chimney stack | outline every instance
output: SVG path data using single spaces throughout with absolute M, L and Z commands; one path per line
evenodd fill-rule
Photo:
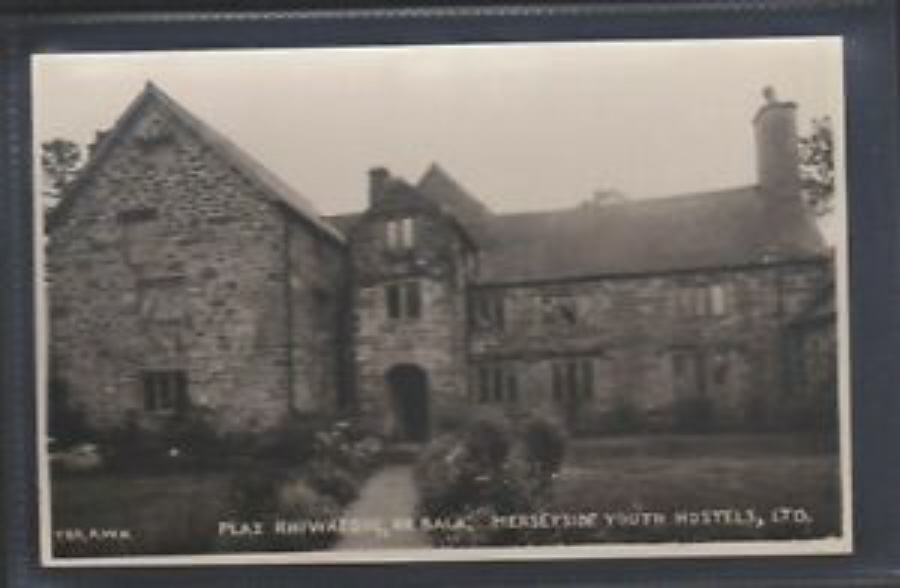
M 369 170 L 369 189 L 370 207 L 376 205 L 384 196 L 391 177 L 388 169 L 384 167 L 376 167 Z
M 756 136 L 758 182 L 763 195 L 776 201 L 799 200 L 800 187 L 798 141 L 796 125 L 796 104 L 792 102 L 783 102 L 778 99 L 774 89 L 768 85 L 762 92 L 766 102 L 758 111 L 753 122 Z

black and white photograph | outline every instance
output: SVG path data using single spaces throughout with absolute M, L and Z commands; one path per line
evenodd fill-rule
M 554 42 L 37 54 L 32 57 L 34 205 L 37 222 L 38 424 L 41 555 L 44 566 L 154 566 L 850 554 L 852 545 L 848 286 L 843 45 L 840 36 L 783 38 Z

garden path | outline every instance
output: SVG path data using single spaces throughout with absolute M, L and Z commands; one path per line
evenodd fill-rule
M 417 497 L 411 466 L 405 464 L 388 466 L 375 474 L 365 483 L 357 500 L 350 505 L 343 516 L 350 521 L 355 521 L 364 526 L 361 532 L 345 532 L 335 547 L 336 550 L 361 550 L 403 548 L 426 548 L 432 546 L 425 532 L 411 526 L 414 520 Z M 365 526 L 378 521 L 382 532 L 373 531 Z

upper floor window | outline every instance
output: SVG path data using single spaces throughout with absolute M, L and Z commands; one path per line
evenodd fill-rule
M 477 366 L 475 382 L 475 397 L 480 404 L 516 404 L 518 400 L 518 377 L 513 365 L 501 363 L 484 363 Z
M 392 283 L 385 286 L 385 296 L 387 312 L 388 317 L 392 319 L 408 319 L 421 317 L 422 311 L 422 299 L 421 286 L 420 282 L 413 280 Z
M 552 362 L 552 377 L 551 386 L 553 397 L 556 402 L 577 402 L 594 397 L 594 370 L 593 361 L 589 358 L 572 359 L 559 360 Z
M 414 242 L 414 223 L 413 219 L 409 217 L 386 221 L 386 237 L 388 249 L 392 251 L 402 251 L 412 249 Z
M 503 330 L 505 323 L 505 307 L 503 293 L 496 291 L 482 291 L 474 294 L 472 299 L 473 305 L 471 317 L 472 317 L 472 325 L 475 329 L 486 330 L 494 329 Z
M 188 393 L 187 373 L 182 370 L 169 370 L 167 371 L 151 371 L 143 372 L 142 378 L 144 405 L 146 411 L 153 412 L 181 412 L 187 408 L 188 400 Z
M 729 302 L 726 287 L 721 284 L 712 284 L 708 285 L 702 285 L 682 286 L 676 290 L 676 307 L 679 315 L 689 317 L 714 316 L 722 316 L 728 313 Z
M 581 321 L 581 314 L 578 301 L 575 295 L 563 294 L 546 294 L 541 297 L 542 322 L 548 327 L 559 329 L 566 329 L 578 326 Z

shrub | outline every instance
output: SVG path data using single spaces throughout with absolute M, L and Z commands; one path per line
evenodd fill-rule
M 524 459 L 534 474 L 541 478 L 550 479 L 560 468 L 565 454 L 566 440 L 561 428 L 555 423 L 543 417 L 537 416 L 531 416 L 524 423 L 521 434 Z
M 291 414 L 284 419 L 277 427 L 262 439 L 256 451 L 258 457 L 277 461 L 287 465 L 298 465 L 307 462 L 316 453 L 316 435 L 322 428 L 322 424 L 316 418 L 307 415 Z
M 315 459 L 306 466 L 305 480 L 315 490 L 331 498 L 339 504 L 346 505 L 357 497 L 360 482 L 350 471 L 334 462 L 324 459 Z
M 280 486 L 286 479 L 286 475 L 282 469 L 270 464 L 259 463 L 233 475 L 229 484 L 229 502 L 232 511 L 235 516 L 244 520 L 251 520 L 263 514 L 277 511 L 277 497 Z
M 136 413 L 127 414 L 122 425 L 106 433 L 101 440 L 105 450 L 104 456 L 110 469 L 117 471 L 165 472 L 183 470 L 188 467 L 193 470 L 218 465 L 230 458 L 232 454 L 226 450 L 222 439 L 213 426 L 211 416 L 205 409 L 191 407 L 181 414 L 173 415 L 158 423 L 154 429 L 142 426 Z
M 713 421 L 713 407 L 710 399 L 699 397 L 679 401 L 676 405 L 675 413 L 676 419 L 676 431 L 688 433 L 698 433 L 707 432 L 711 429 Z
M 508 457 L 512 443 L 510 425 L 503 417 L 490 414 L 482 414 L 474 419 L 465 432 L 465 438 L 464 442 L 466 450 L 469 454 L 469 459 L 479 462 L 476 466 L 482 466 L 488 470 L 498 469 Z
M 497 528 L 490 524 L 494 516 L 539 511 L 549 498 L 552 475 L 560 466 L 565 446 L 564 438 L 556 425 L 539 418 L 528 419 L 520 429 L 518 437 L 512 437 L 510 424 L 491 417 L 477 419 L 462 433 L 439 438 L 424 451 L 416 465 L 415 476 L 419 491 L 418 513 L 424 517 L 457 519 L 467 523 L 461 528 L 431 530 L 431 537 L 436 544 L 450 546 L 475 545 L 503 545 L 535 542 L 534 533 L 528 530 Z
M 141 428 L 135 413 L 131 412 L 126 415 L 122 425 L 106 433 L 102 439 L 107 465 L 110 469 L 117 471 L 127 471 L 139 469 L 144 472 L 158 469 L 165 453 L 164 444 L 157 435 L 149 433 Z
M 171 419 L 165 422 L 160 432 L 161 442 L 168 457 L 191 462 L 191 466 L 207 466 L 212 465 L 224 457 L 221 440 L 212 423 L 212 416 L 209 410 L 199 407 L 191 407 L 181 414 L 176 415 Z
M 62 449 L 83 443 L 88 443 L 96 441 L 96 436 L 89 426 L 83 412 L 71 404 L 69 389 L 66 383 L 58 378 L 52 378 L 48 388 L 48 432 L 55 445 L 54 449 Z
M 619 400 L 614 405 L 607 417 L 607 432 L 621 434 L 639 432 L 642 428 L 643 423 L 638 409 L 630 402 L 623 400 Z
M 275 550 L 300 551 L 329 548 L 338 538 L 339 534 L 334 524 L 340 515 L 340 507 L 331 499 L 321 494 L 301 480 L 293 479 L 283 484 L 279 490 L 277 500 L 279 517 L 289 521 L 293 520 L 306 523 L 319 523 L 315 526 L 310 525 L 303 531 L 273 535 L 271 547 Z
M 217 550 L 228 552 L 241 551 L 304 551 L 329 548 L 339 536 L 335 523 L 340 515 L 340 508 L 332 499 L 319 493 L 305 481 L 285 474 L 281 468 L 269 466 L 255 468 L 232 479 L 230 489 L 232 513 L 238 520 L 262 522 L 266 531 L 262 536 L 223 536 L 218 539 Z M 279 521 L 302 524 L 288 532 L 277 528 Z

